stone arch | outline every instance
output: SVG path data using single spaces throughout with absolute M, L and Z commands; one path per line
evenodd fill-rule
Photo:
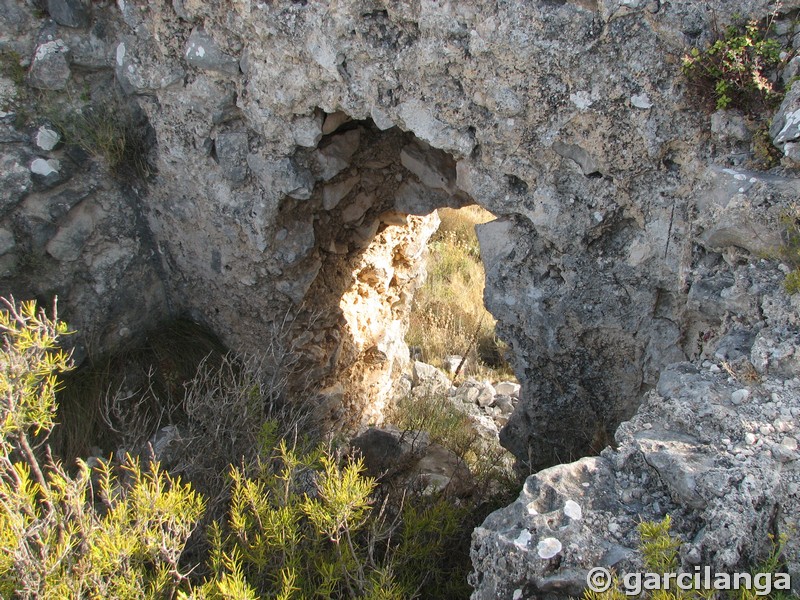
M 296 151 L 291 160 L 299 173 L 305 169 L 315 182 L 305 198 L 282 200 L 277 219 L 282 252 L 296 255 L 291 260 L 305 263 L 309 275 L 289 278 L 284 289 L 300 312 L 295 325 L 308 340 L 297 349 L 307 355 L 307 377 L 323 387 L 320 400 L 329 420 L 344 428 L 381 420 L 383 407 L 408 364 L 408 351 L 404 339 L 413 294 L 424 266 L 427 242 L 438 226 L 437 207 L 460 207 L 475 202 L 456 186 L 456 162 L 451 155 L 398 128 L 380 129 L 372 119 L 354 120 L 341 112 L 323 116 L 323 135 L 315 148 Z

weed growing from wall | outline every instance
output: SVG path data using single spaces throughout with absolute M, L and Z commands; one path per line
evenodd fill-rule
M 1 109 L 15 112 L 17 116 L 15 125 L 19 128 L 35 123 L 43 116 L 59 129 L 66 144 L 76 145 L 93 157 L 103 160 L 116 178 L 126 183 L 145 181 L 156 172 L 152 162 L 151 151 L 155 143 L 155 136 L 144 115 L 136 105 L 113 94 L 105 94 L 102 99 L 92 99 L 88 86 L 78 90 L 73 83 L 64 91 L 57 92 L 33 89 L 26 83 L 26 69 L 22 66 L 20 54 L 12 50 L 0 50 L 0 74 L 11 80 L 15 87 L 15 96 Z
M 773 72 L 781 62 L 781 44 L 770 35 L 770 24 L 763 25 L 753 20 L 730 25 L 720 37 L 706 49 L 693 48 L 683 59 L 682 69 L 684 74 L 702 97 L 713 99 L 716 109 L 738 108 L 749 114 L 759 114 L 775 108 L 780 102 L 783 94 Z
M 60 131 L 66 143 L 75 144 L 92 156 L 104 160 L 115 177 L 126 182 L 137 180 L 146 181 L 156 170 L 151 162 L 150 151 L 154 141 L 146 120 L 130 107 L 112 100 L 99 104 L 89 104 L 77 109 L 60 107 L 55 105 L 45 106 L 44 112 Z
M 24 85 L 25 81 L 26 69 L 21 65 L 22 57 L 18 52 L 8 49 L 0 50 L 0 74 L 8 78 L 13 82 L 15 86 L 20 87 Z

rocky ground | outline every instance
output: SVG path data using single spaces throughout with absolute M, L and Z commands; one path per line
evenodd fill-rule
M 798 520 L 800 513 L 800 364 L 798 360 L 798 297 L 788 297 L 782 289 L 783 272 L 763 260 L 731 269 L 737 288 L 757 302 L 764 319 L 748 327 L 734 321 L 728 324 L 701 361 L 676 363 L 662 370 L 657 387 L 646 395 L 634 418 L 618 427 L 613 445 L 597 456 L 547 469 L 529 477 L 516 503 L 491 515 L 473 534 L 474 598 L 560 597 L 580 594 L 592 566 L 614 567 L 621 573 L 642 569 L 637 524 L 643 520 L 660 520 L 668 514 L 683 543 L 680 553 L 682 566 L 708 565 L 720 572 L 749 571 L 755 558 L 770 552 L 770 536 L 788 535 L 785 557 L 796 591 L 800 576 Z M 541 543 L 554 537 L 562 546 L 554 556 L 543 556 Z

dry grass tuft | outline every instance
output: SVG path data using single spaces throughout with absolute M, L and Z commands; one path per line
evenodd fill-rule
M 513 377 L 503 355 L 505 348 L 495 335 L 495 320 L 483 305 L 485 276 L 474 226 L 494 219 L 492 214 L 478 206 L 474 205 L 457 210 L 445 208 L 439 210 L 441 225 L 429 244 L 430 252 L 427 281 L 416 293 L 406 340 L 409 345 L 420 349 L 421 360 L 442 368 L 445 355 L 468 356 L 464 374 L 502 378 Z

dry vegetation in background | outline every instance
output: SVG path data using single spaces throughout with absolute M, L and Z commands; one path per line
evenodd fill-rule
M 495 320 L 485 307 L 483 301 L 485 278 L 475 226 L 494 219 L 493 214 L 474 204 L 458 210 L 445 208 L 438 211 L 441 221 L 440 227 L 429 243 L 429 251 L 427 282 L 416 292 L 406 340 L 409 345 L 418 349 L 422 361 L 441 367 L 446 356 L 451 355 L 468 356 L 462 374 L 497 379 L 514 378 L 504 356 L 505 347 L 495 335 Z

